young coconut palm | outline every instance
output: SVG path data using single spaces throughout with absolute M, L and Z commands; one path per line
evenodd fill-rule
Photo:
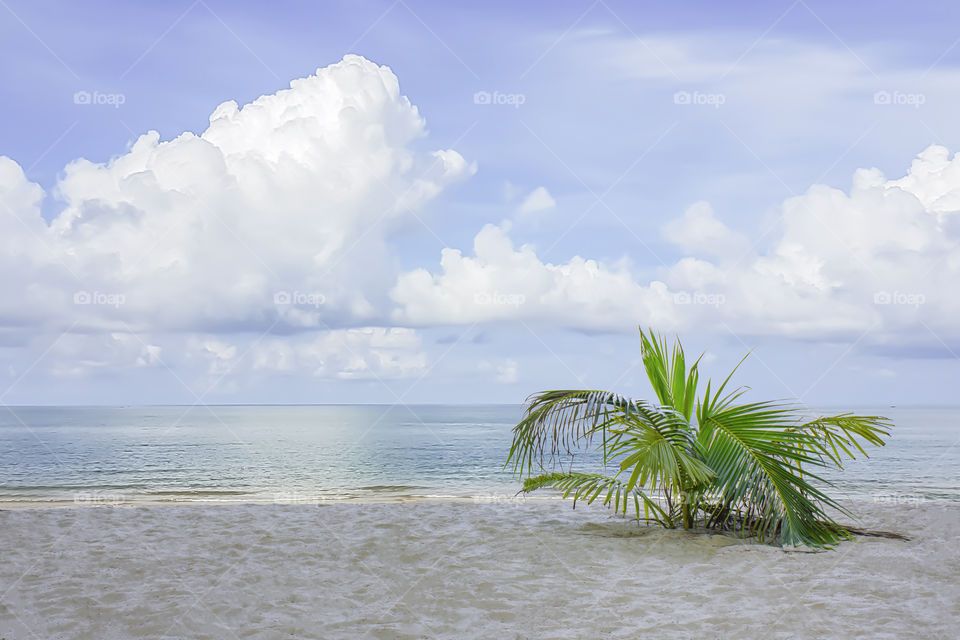
M 699 359 L 688 368 L 679 340 L 670 353 L 664 336 L 641 330 L 642 361 L 659 403 L 634 400 L 612 392 L 589 390 L 544 391 L 530 397 L 522 420 L 513 430 L 514 437 L 507 462 L 522 479 L 524 493 L 549 486 L 590 504 L 599 499 L 617 512 L 666 527 L 731 530 L 781 544 L 827 547 L 852 535 L 825 512 L 828 508 L 851 515 L 816 486 L 826 482 L 812 471 L 829 467 L 840 468 L 845 457 L 853 458 L 855 450 L 867 456 L 860 443 L 882 446 L 892 424 L 884 417 L 843 414 L 809 419 L 798 406 L 776 402 L 739 402 L 746 388 L 725 391 L 734 371 L 714 390 L 708 380 L 702 396 L 697 398 Z M 587 449 L 597 440 L 604 469 L 615 469 L 614 475 L 553 469 L 562 458 Z

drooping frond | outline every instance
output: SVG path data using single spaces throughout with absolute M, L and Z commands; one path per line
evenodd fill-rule
M 851 449 L 855 449 L 865 457 L 869 457 L 859 441 L 876 446 L 884 446 L 883 436 L 889 436 L 889 430 L 893 425 L 888 419 L 881 416 L 863 416 L 849 413 L 830 416 L 822 416 L 795 427 L 797 431 L 808 433 L 813 436 L 810 450 L 818 454 L 824 460 L 841 469 L 844 458 L 855 459 L 855 454 Z
M 709 425 L 711 436 L 706 445 L 706 462 L 717 474 L 714 492 L 725 510 L 732 509 L 742 512 L 744 528 L 765 538 L 772 538 L 778 535 L 784 544 L 804 544 L 816 547 L 830 546 L 842 537 L 842 529 L 836 527 L 824 511 L 824 506 L 843 509 L 810 482 L 819 478 L 802 467 L 807 466 L 823 466 L 821 459 L 810 450 L 813 440 L 810 434 L 794 429 L 797 415 L 790 407 L 768 402 L 733 405 L 719 403 L 724 408 L 712 412 L 704 407 L 710 404 L 706 398 L 699 408 L 700 425 Z
M 522 420 L 513 428 L 513 442 L 505 466 L 513 465 L 513 471 L 528 475 L 535 465 L 542 467 L 545 461 L 589 447 L 595 434 L 599 431 L 605 443 L 607 437 L 606 430 L 624 416 L 655 413 L 654 409 L 648 405 L 611 392 L 591 390 L 557 390 L 544 392 L 530 396 Z
M 564 473 L 548 473 L 525 479 L 522 491 L 526 493 L 543 488 L 553 488 L 563 492 L 564 499 L 573 496 L 575 503 L 581 500 L 591 504 L 600 497 L 604 506 L 612 507 L 615 512 L 625 516 L 632 505 L 635 518 L 639 521 L 651 521 L 660 524 L 668 524 L 670 520 L 668 515 L 659 504 L 638 488 L 628 488 L 618 479 L 590 473 L 566 472 Z

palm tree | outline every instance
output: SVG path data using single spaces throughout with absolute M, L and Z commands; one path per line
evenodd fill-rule
M 857 451 L 866 456 L 861 443 L 882 446 L 892 424 L 885 417 L 843 414 L 810 418 L 798 405 L 774 401 L 740 402 L 746 388 L 725 391 L 739 363 L 715 390 L 708 379 L 702 395 L 697 398 L 699 358 L 688 368 L 679 339 L 670 352 L 664 336 L 641 330 L 642 362 L 659 403 L 631 399 L 615 393 L 595 390 L 555 390 L 531 395 L 521 421 L 513 428 L 513 441 L 506 464 L 523 480 L 523 493 L 549 487 L 590 504 L 597 500 L 625 517 L 629 510 L 637 520 L 668 527 L 699 528 L 733 531 L 777 544 L 828 547 L 852 534 L 828 516 L 827 509 L 849 516 L 849 512 L 821 491 L 826 481 L 813 472 L 829 467 L 838 468 Z M 601 473 L 574 471 L 573 454 L 591 449 L 595 441 L 600 458 Z M 562 463 L 569 455 L 570 465 L 565 471 Z

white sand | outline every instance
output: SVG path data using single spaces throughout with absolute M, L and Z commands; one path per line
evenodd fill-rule
M 796 553 L 719 536 L 650 529 L 611 519 L 603 509 L 570 510 L 570 502 L 489 503 L 424 502 L 399 504 L 177 506 L 0 511 L 0 639 L 245 638 L 790 638 L 801 637 L 954 638 L 960 636 L 960 505 L 857 505 L 866 525 L 914 534 L 912 542 L 865 538 L 828 553 Z

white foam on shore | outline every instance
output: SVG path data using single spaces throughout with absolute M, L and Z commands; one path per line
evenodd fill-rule
M 953 637 L 960 610 L 959 504 L 930 502 L 914 505 L 851 504 L 866 526 L 912 535 L 910 542 L 864 538 L 824 553 L 796 553 L 725 536 L 658 530 L 614 519 L 602 508 L 571 509 L 568 501 L 419 501 L 402 503 L 341 503 L 321 505 L 149 506 L 135 508 L 27 509 L 0 512 L 0 638 L 88 639 L 137 638 L 637 638 Z
M 298 505 L 327 506 L 335 504 L 383 504 L 433 502 L 487 504 L 525 504 L 564 501 L 562 493 L 547 489 L 532 495 L 497 493 L 470 495 L 440 494 L 402 494 L 390 493 L 332 497 L 312 495 L 292 496 L 279 492 L 275 497 L 258 497 L 245 494 L 239 497 L 214 499 L 209 497 L 187 498 L 179 494 L 176 498 L 161 499 L 138 496 L 134 499 L 58 499 L 0 500 L 0 512 L 8 510 L 35 510 L 112 507 L 129 508 L 168 506 L 227 506 L 250 505 Z

